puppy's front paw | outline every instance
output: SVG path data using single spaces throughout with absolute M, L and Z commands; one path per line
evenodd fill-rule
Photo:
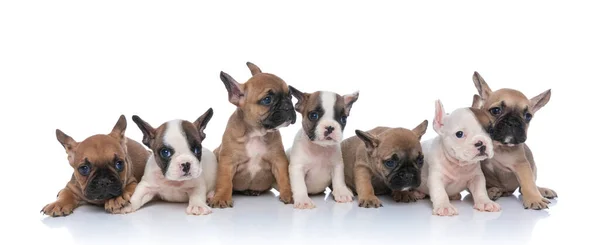
M 541 196 L 537 197 L 527 197 L 523 196 L 523 205 L 525 209 L 533 209 L 535 210 L 548 209 L 548 205 L 550 202 L 549 200 Z
M 224 198 L 216 196 L 209 201 L 209 206 L 213 208 L 229 208 L 233 207 L 233 202 L 231 197 L 227 198 Z
M 342 190 L 335 189 L 332 193 L 336 202 L 341 203 L 343 203 L 352 202 L 354 194 L 346 187 L 343 188 L 340 189 Z
M 54 217 L 58 217 L 70 215 L 73 211 L 76 205 L 63 203 L 62 202 L 56 201 L 45 206 L 45 207 L 40 211 L 46 215 Z
M 415 202 L 420 199 L 416 197 L 415 191 L 393 191 L 392 195 L 392 199 L 397 202 L 409 203 L 410 202 Z
M 312 209 L 316 207 L 312 200 L 307 196 L 305 197 L 297 198 L 293 198 L 295 199 L 294 204 L 294 208 L 299 209 Z
M 126 214 L 131 213 L 135 211 L 132 205 L 130 204 L 129 204 L 124 207 L 120 209 L 115 210 L 114 209 L 112 213 L 115 214 Z
M 294 203 L 294 199 L 293 199 L 291 191 L 284 191 L 286 192 L 281 191 L 279 196 L 279 200 L 285 204 L 290 204 Z
M 194 205 L 191 204 L 187 207 L 186 212 L 189 215 L 207 215 L 211 213 L 212 213 L 212 209 L 207 205 L 206 204 Z
M 383 206 L 380 200 L 375 196 L 369 196 L 371 197 L 361 198 L 359 196 L 359 202 L 358 200 L 359 206 L 359 207 L 368 208 L 378 208 Z
M 553 190 L 548 188 L 538 187 L 538 189 L 541 194 L 544 198 L 553 199 L 558 197 L 556 192 Z
M 491 200 L 496 200 L 504 195 L 505 191 L 503 189 L 495 187 L 492 187 L 488 189 L 487 188 L 488 196 Z
M 119 213 L 118 211 L 126 206 L 130 204 L 130 196 L 127 194 L 123 194 L 123 195 L 106 201 L 104 206 L 106 211 L 110 213 Z
M 453 205 L 449 203 L 445 203 L 445 204 L 438 205 L 434 205 L 433 213 L 434 215 L 443 216 L 451 216 L 458 215 L 458 211 Z
M 501 209 L 500 205 L 497 203 L 490 200 L 491 201 L 485 202 L 475 203 L 474 208 L 479 211 L 484 212 L 499 212 Z

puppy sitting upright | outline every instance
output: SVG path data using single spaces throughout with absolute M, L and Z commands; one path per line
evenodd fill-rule
M 537 176 L 537 168 L 531 151 L 525 143 L 529 125 L 536 112 L 547 104 L 551 96 L 551 89 L 529 99 L 522 92 L 512 89 L 500 89 L 493 92 L 478 72 L 474 72 L 473 81 L 481 97 L 475 97 L 481 101 L 475 103 L 487 113 L 493 120 L 493 128 L 492 137 L 494 144 L 495 154 L 494 158 L 484 162 L 483 167 L 488 189 L 488 195 L 494 200 L 502 196 L 511 195 L 518 187 L 522 195 L 523 206 L 527 209 L 547 209 L 550 202 L 547 198 L 551 199 L 557 197 L 556 192 L 548 188 L 537 187 L 535 183 Z
M 314 204 L 308 195 L 313 194 L 323 193 L 328 186 L 332 186 L 332 194 L 337 202 L 352 202 L 353 193 L 345 186 L 344 173 L 344 167 L 340 145 L 343 138 L 343 131 L 353 103 L 358 100 L 359 92 L 342 96 L 331 92 L 321 91 L 310 94 L 302 92 L 290 86 L 291 93 L 298 101 L 294 108 L 303 116 L 302 127 L 298 132 L 292 147 L 287 153 L 290 161 L 290 179 L 295 208 L 306 209 L 315 208 Z
M 376 195 L 392 194 L 394 200 L 399 201 L 401 197 L 400 192 L 415 189 L 421 184 L 420 174 L 423 163 L 423 156 L 421 148 L 420 139 L 425 133 L 427 129 L 428 121 L 426 120 L 412 130 L 398 128 L 378 127 L 366 132 L 355 130 L 356 135 L 347 139 L 342 142 L 342 151 L 346 184 L 358 194 L 358 207 L 377 208 L 382 206 L 381 202 Z
M 136 115 L 132 118 L 143 133 L 143 143 L 151 149 L 154 154 L 148 159 L 143 176 L 130 200 L 131 204 L 119 212 L 127 213 L 136 211 L 148 202 L 156 198 L 166 201 L 175 202 L 189 202 L 186 213 L 192 215 L 203 215 L 210 214 L 211 210 L 206 203 L 208 193 L 214 191 L 217 164 L 216 158 L 212 152 L 201 145 L 206 136 L 204 131 L 213 114 L 211 107 L 193 123 L 183 120 L 174 120 L 164 123 L 156 129 Z
M 239 83 L 226 73 L 221 72 L 220 77 L 228 92 L 229 102 L 238 107 L 229 119 L 221 144 L 214 152 L 218 160 L 217 180 L 215 195 L 209 203 L 211 207 L 227 208 L 233 206 L 232 191 L 240 192 L 250 195 L 258 195 L 271 189 L 276 181 L 280 194 L 278 199 L 287 204 L 292 203 L 292 197 L 288 169 L 289 164 L 283 146 L 281 136 L 278 129 L 295 123 L 296 117 L 291 95 L 287 84 L 279 77 L 269 73 L 264 73 L 254 64 L 247 61 L 247 65 L 251 72 L 252 76 L 244 85 Z
M 58 140 L 67 152 L 69 164 L 75 169 L 71 179 L 67 184 L 66 187 L 59 192 L 56 201 L 47 205 L 42 209 L 43 213 L 54 217 L 70 215 L 77 206 L 86 203 L 97 205 L 103 205 L 107 212 L 116 212 L 127 204 L 136 187 L 137 181 L 141 178 L 146 160 L 149 154 L 142 145 L 124 136 L 127 125 L 126 118 L 122 114 L 109 135 L 99 134 L 91 136 L 81 142 L 77 142 L 57 128 L 56 135 Z
M 450 199 L 460 199 L 460 193 L 467 189 L 472 193 L 474 201 L 474 208 L 480 211 L 496 212 L 500 210 L 500 206 L 488 197 L 485 186 L 485 179 L 479 162 L 494 156 L 492 141 L 487 131 L 491 125 L 491 121 L 482 110 L 471 108 L 462 108 L 455 110 L 450 114 L 446 114 L 441 101 L 437 100 L 436 103 L 433 127 L 438 136 L 422 142 L 423 152 L 425 156 L 425 163 L 422 173 L 423 182 L 417 191 L 429 195 L 433 205 L 433 214 L 443 216 L 458 215 L 458 210 L 450 203 Z

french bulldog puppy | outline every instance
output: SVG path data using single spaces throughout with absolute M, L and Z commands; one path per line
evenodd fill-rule
M 296 116 L 292 102 L 292 97 L 288 85 L 278 76 L 268 73 L 263 73 L 260 68 L 247 61 L 247 65 L 251 72 L 252 76 L 246 83 L 239 83 L 226 73 L 221 71 L 220 77 L 228 92 L 229 102 L 238 107 L 229 119 L 223 136 L 221 145 L 214 150 L 218 160 L 217 177 L 215 196 L 208 202 L 211 207 L 225 208 L 233 206 L 232 191 L 240 192 L 247 195 L 258 195 L 271 189 L 276 184 L 280 193 L 279 198 L 285 204 L 292 203 L 292 195 L 289 178 L 288 167 L 289 163 L 285 153 L 279 129 L 295 123 Z
M 136 115 L 131 117 L 143 133 L 143 143 L 152 150 L 153 154 L 148 159 L 143 176 L 130 200 L 130 204 L 119 212 L 128 213 L 136 211 L 149 201 L 159 199 L 170 202 L 190 202 L 185 212 L 190 215 L 206 215 L 212 213 L 211 209 L 207 204 L 207 198 L 214 189 L 216 178 L 217 161 L 213 153 L 201 144 L 206 136 L 204 131 L 213 114 L 211 107 L 193 123 L 185 120 L 172 120 L 164 123 L 156 129 Z
M 491 135 L 493 140 L 495 154 L 493 158 L 483 162 L 483 169 L 490 198 L 495 200 L 502 196 L 510 196 L 518 187 L 522 194 L 523 208 L 539 210 L 548 208 L 549 199 L 557 198 L 556 192 L 548 188 L 536 186 L 537 170 L 532 152 L 526 144 L 528 127 L 536 112 L 546 105 L 549 101 L 551 96 L 551 90 L 549 89 L 530 99 L 518 90 L 505 88 L 493 91 L 477 71 L 473 76 L 473 81 L 478 91 L 479 96 L 475 95 L 473 104 L 484 110 L 493 120 L 493 130 Z
M 397 201 L 402 197 L 401 192 L 413 190 L 421 185 L 421 170 L 423 163 L 423 156 L 420 141 L 421 137 L 427 132 L 428 121 L 426 120 L 412 130 L 401 128 L 377 127 L 366 132 L 359 130 L 355 131 L 356 135 L 342 141 L 342 153 L 344 164 L 345 182 L 358 196 L 358 206 L 366 208 L 377 208 L 383 205 L 376 195 L 383 195 L 392 194 L 393 199 Z
M 126 119 L 122 114 L 110 133 L 93 135 L 80 142 L 78 142 L 57 128 L 56 137 L 66 151 L 68 161 L 74 171 L 71 179 L 64 188 L 58 193 L 56 201 L 45 206 L 40 212 L 53 217 L 66 216 L 72 213 L 75 208 L 83 204 L 101 205 L 109 212 L 114 213 L 128 204 L 137 184 L 143 173 L 143 168 L 150 153 L 142 145 L 126 137 L 125 132 L 127 125 Z
M 332 186 L 332 193 L 336 202 L 351 202 L 354 194 L 346 187 L 344 176 L 344 165 L 342 157 L 341 145 L 343 134 L 352 105 L 358 100 L 359 91 L 342 96 L 336 93 L 325 91 L 319 91 L 312 93 L 304 93 L 289 85 L 293 96 L 298 100 L 295 106 L 296 111 L 302 115 L 302 127 L 297 133 L 292 147 L 286 153 L 290 161 L 289 171 L 291 185 L 295 208 L 302 209 L 310 209 L 316 207 L 308 195 L 323 193 L 328 186 Z
M 415 192 L 420 192 L 419 196 L 429 195 L 433 206 L 433 215 L 448 216 L 458 215 L 458 211 L 449 201 L 460 199 L 460 193 L 465 190 L 469 190 L 473 196 L 474 202 L 474 208 L 480 211 L 496 212 L 500 211 L 500 205 L 492 201 L 487 195 L 485 179 L 481 168 L 480 161 L 493 157 L 494 153 L 492 141 L 488 133 L 492 121 L 483 111 L 473 108 L 460 108 L 455 110 L 450 114 L 446 114 L 443 105 L 440 100 L 436 101 L 433 129 L 438 135 L 432 139 L 422 142 L 422 147 L 425 158 L 425 162 L 422 172 L 422 182 Z

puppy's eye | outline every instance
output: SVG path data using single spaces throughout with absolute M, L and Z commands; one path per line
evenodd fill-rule
M 456 137 L 458 138 L 462 138 L 464 135 L 463 131 L 459 131 L 457 132 L 456 133 Z
M 197 155 L 201 153 L 201 151 L 200 147 L 197 146 L 193 148 L 193 152 L 196 156 Z
M 424 159 L 422 155 L 421 155 L 417 158 L 416 163 L 419 167 L 423 166 L 424 163 Z
M 272 99 L 273 99 L 271 95 L 269 95 L 267 96 L 260 101 L 261 104 L 264 105 L 270 105 L 272 103 Z
M 497 116 L 501 114 L 502 113 L 502 109 L 499 107 L 493 107 L 495 108 L 491 108 L 489 111 L 492 115 Z
M 319 116 L 318 112 L 314 111 L 312 112 L 310 112 L 309 115 L 309 120 L 314 121 L 318 120 Z
M 125 166 L 124 167 L 124 162 L 120 160 L 119 160 L 115 162 L 115 169 L 119 172 L 123 171 Z
M 340 119 L 340 123 L 343 125 L 345 125 L 347 121 L 347 117 L 346 116 L 342 116 Z
M 533 115 L 530 113 L 525 113 L 524 118 L 526 122 L 530 122 L 532 119 Z
M 171 150 L 167 148 L 162 148 L 159 153 L 161 157 L 162 158 L 166 160 L 168 160 L 172 155 L 172 150 Z
M 394 168 L 396 166 L 397 162 L 393 160 L 389 159 L 391 160 L 386 160 L 384 163 L 385 166 L 389 168 Z
M 78 171 L 81 175 L 85 176 L 89 175 L 91 170 L 90 166 L 86 165 L 83 165 L 78 168 Z

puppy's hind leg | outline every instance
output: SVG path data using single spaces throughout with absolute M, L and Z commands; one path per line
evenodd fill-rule
M 488 196 L 490 199 L 495 201 L 496 200 L 500 198 L 500 197 L 507 196 L 506 193 L 508 193 L 505 189 L 497 187 L 491 187 L 487 189 Z

